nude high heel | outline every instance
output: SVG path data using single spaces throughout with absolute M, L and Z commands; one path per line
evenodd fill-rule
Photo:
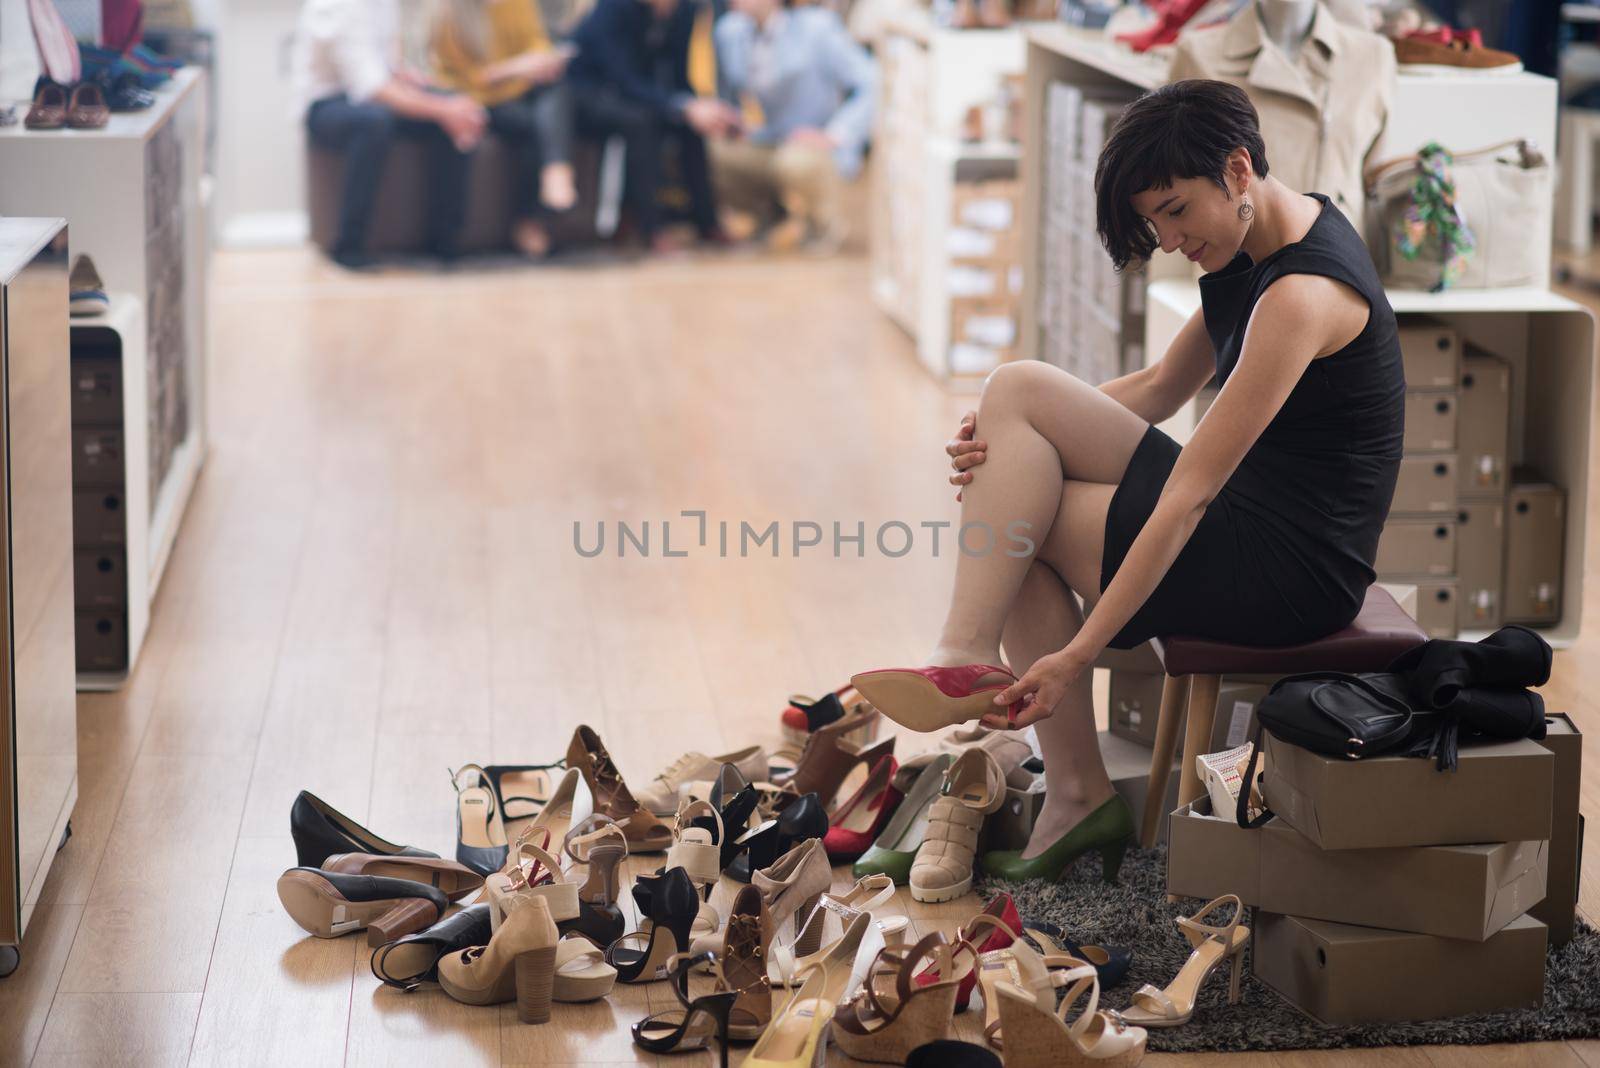
M 438 963 L 439 984 L 452 999 L 466 1004 L 487 1005 L 516 1000 L 519 1020 L 524 1023 L 543 1023 L 549 1019 L 554 986 L 559 935 L 545 900 L 536 897 L 510 913 L 486 946 L 473 948 L 446 957 Z
M 553 921 L 558 923 L 578 919 L 580 906 L 577 883 L 568 880 L 557 859 L 545 850 L 525 839 L 518 844 L 518 862 L 509 873 L 502 871 L 490 876 L 485 881 L 484 899 L 491 905 L 491 930 L 497 931 L 507 915 L 535 898 L 542 898 L 546 903 Z
M 1178 917 L 1175 922 L 1195 948 L 1174 980 L 1163 990 L 1147 984 L 1134 993 L 1134 1004 L 1119 1014 L 1126 1023 L 1146 1028 L 1180 1026 L 1192 1018 L 1199 989 L 1214 970 L 1226 961 L 1231 964 L 1229 1004 L 1239 1002 L 1244 950 L 1249 941 L 1250 929 L 1240 924 L 1243 914 L 1241 899 L 1231 894 L 1216 898 L 1190 917 Z M 1199 920 L 1228 905 L 1233 907 L 1232 919 L 1224 926 L 1203 925 Z

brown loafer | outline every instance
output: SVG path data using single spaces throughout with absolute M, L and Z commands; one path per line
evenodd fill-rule
M 73 88 L 65 116 L 65 122 L 68 127 L 76 129 L 98 129 L 106 126 L 110 116 L 110 110 L 101 88 L 93 82 L 82 82 Z
M 65 89 L 55 82 L 41 78 L 36 88 L 35 98 L 24 119 L 25 128 L 34 130 L 59 129 L 66 124 L 67 98 Z

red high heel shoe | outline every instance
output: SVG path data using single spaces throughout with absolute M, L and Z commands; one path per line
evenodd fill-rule
M 931 732 L 980 717 L 995 710 L 993 696 L 1016 682 L 1016 676 L 1006 668 L 982 663 L 948 667 L 881 669 L 852 675 L 852 684 L 881 713 L 897 723 L 918 732 Z M 1004 675 L 1007 682 L 978 686 L 979 680 L 989 675 Z M 1007 707 L 1008 720 L 1014 722 L 1020 701 Z
M 1117 40 L 1127 45 L 1136 52 L 1143 53 L 1155 47 L 1175 43 L 1180 32 L 1204 7 L 1208 0 L 1173 0 L 1161 11 L 1156 22 L 1137 33 L 1119 34 Z
M 1009 894 L 1002 893 L 995 896 L 982 911 L 958 931 L 957 944 L 963 943 L 972 946 L 977 957 L 981 959 L 984 954 L 1009 947 L 1022 933 L 1022 919 Z M 966 1011 L 977 982 L 978 969 L 974 968 L 963 977 L 958 988 L 955 1009 L 957 1013 Z M 916 984 L 923 986 L 936 982 L 940 976 L 930 967 L 916 976 Z M 985 929 L 989 932 L 980 944 L 977 940 Z
M 857 792 L 832 815 L 830 827 L 824 839 L 824 848 L 832 864 L 853 863 L 870 848 L 903 799 L 903 793 L 893 785 L 899 766 L 892 755 L 886 755 L 878 760 Z

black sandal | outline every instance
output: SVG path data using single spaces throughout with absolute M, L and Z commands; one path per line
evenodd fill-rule
M 634 881 L 633 894 L 640 916 L 652 922 L 649 931 L 640 930 L 626 934 L 611 944 L 605 952 L 605 961 L 617 970 L 619 982 L 629 983 L 654 981 L 668 978 L 667 961 L 675 955 L 688 953 L 693 923 L 701 904 L 700 894 L 684 868 L 675 867 L 658 876 L 641 875 Z
M 715 967 L 717 956 L 709 952 L 696 955 L 676 954 L 667 961 L 666 967 L 681 1008 L 665 1010 L 652 1014 L 631 1027 L 633 1041 L 644 1050 L 655 1053 L 682 1052 L 706 1048 L 713 1036 L 719 1042 L 722 1068 L 728 1067 L 729 1021 L 734 1005 L 740 994 L 738 990 L 723 990 L 691 999 L 687 995 L 689 972 L 696 968 Z
M 491 936 L 491 918 L 489 904 L 476 904 L 459 910 L 422 931 L 385 943 L 374 950 L 370 964 L 373 975 L 387 985 L 406 991 L 414 990 L 424 982 L 437 982 L 437 963 L 446 955 L 476 946 L 487 945 Z

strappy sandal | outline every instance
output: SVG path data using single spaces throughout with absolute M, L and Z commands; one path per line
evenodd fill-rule
M 525 837 L 518 843 L 516 862 L 485 879 L 483 899 L 490 905 L 492 930 L 497 931 L 507 915 L 534 897 L 546 900 L 552 920 L 558 924 L 577 919 L 580 913 L 578 883 L 568 880 L 557 858 Z
M 836 1011 L 833 1036 L 841 1052 L 855 1060 L 904 1065 L 911 1051 L 922 1044 L 950 1037 L 956 996 L 961 978 L 975 967 L 975 956 L 969 943 L 961 942 L 953 950 L 941 933 L 933 932 L 911 947 L 887 946 L 878 952 L 860 995 Z M 934 974 L 935 981 L 920 984 L 912 980 L 914 975 Z M 883 989 L 885 979 L 893 979 L 893 991 Z
M 1177 917 L 1175 922 L 1195 949 L 1171 983 L 1163 990 L 1147 984 L 1133 994 L 1134 1004 L 1120 1014 L 1128 1024 L 1146 1028 L 1180 1026 L 1192 1018 L 1199 990 L 1211 973 L 1225 961 L 1231 961 L 1231 976 L 1228 999 L 1231 1005 L 1239 1002 L 1244 950 L 1250 939 L 1250 929 L 1240 924 L 1245 909 L 1237 895 L 1228 894 L 1214 899 L 1191 917 Z M 1232 920 L 1224 926 L 1207 925 L 1198 921 L 1228 904 L 1233 906 Z
M 1030 992 L 1043 1008 L 1054 1009 L 1056 989 L 1065 983 L 1061 970 L 1079 966 L 1085 962 L 1063 954 L 1040 954 L 1022 939 L 1015 939 L 1003 948 L 982 953 L 979 957 L 977 980 L 984 1005 L 984 1036 L 988 1044 L 997 1051 L 1002 1050 L 997 986 L 1008 983 Z M 990 916 L 983 915 L 976 918 L 968 929 L 973 936 L 985 928 L 1004 929 L 1000 921 Z
M 1069 956 L 1093 965 L 1096 969 L 1102 988 L 1114 987 L 1124 981 L 1131 966 L 1133 954 L 1129 948 L 1080 943 L 1067 937 L 1059 927 L 1047 923 L 1024 924 L 1024 935 L 1046 955 Z
M 731 908 L 715 970 L 718 990 L 731 990 L 738 994 L 729 1018 L 728 1036 L 737 1041 L 756 1041 L 772 1019 L 772 994 L 767 979 L 767 953 L 772 940 L 774 925 L 760 891 L 752 885 L 740 889 Z
M 585 939 L 578 937 L 563 937 L 557 947 L 552 994 L 553 1001 L 569 1003 L 594 1001 L 604 997 L 611 992 L 618 977 L 617 970 L 605 962 L 603 951 Z
M 1130 1026 L 1115 1012 L 1099 1009 L 1099 987 L 1097 974 L 1092 966 L 1081 963 L 1059 976 L 1071 984 L 1058 1009 L 1047 1008 L 1031 992 L 1008 982 L 995 986 L 1001 1025 L 1010 1038 L 1005 1045 L 1005 1064 L 1011 1068 L 1133 1068 L 1144 1056 L 1147 1034 L 1143 1027 Z M 1069 1012 L 1086 991 L 1090 994 L 1086 1007 L 1070 1025 L 1066 1022 Z
M 714 1038 L 720 1047 L 721 1068 L 728 1068 L 729 1027 L 732 1009 L 739 996 L 738 991 L 719 989 L 713 993 L 690 999 L 687 994 L 689 971 L 716 964 L 715 954 L 677 954 L 668 960 L 666 966 L 680 1007 L 654 1013 L 632 1026 L 631 1031 L 634 1043 L 644 1050 L 654 1053 L 683 1052 L 706 1048 Z
M 559 924 L 562 933 L 582 936 L 603 949 L 621 937 L 626 928 L 626 921 L 618 904 L 620 864 L 628 856 L 628 845 L 623 831 L 605 816 L 592 815 L 567 831 L 562 848 L 573 863 L 573 868 L 587 866 L 587 876 L 577 890 L 578 913 L 576 918 Z
M 625 934 L 605 950 L 605 961 L 617 970 L 619 981 L 626 983 L 650 982 L 668 978 L 667 962 L 672 956 L 689 952 L 690 933 L 700 902 L 699 895 L 684 869 L 673 867 L 660 876 L 640 876 L 635 882 L 633 893 L 641 916 L 651 921 L 649 927 Z

